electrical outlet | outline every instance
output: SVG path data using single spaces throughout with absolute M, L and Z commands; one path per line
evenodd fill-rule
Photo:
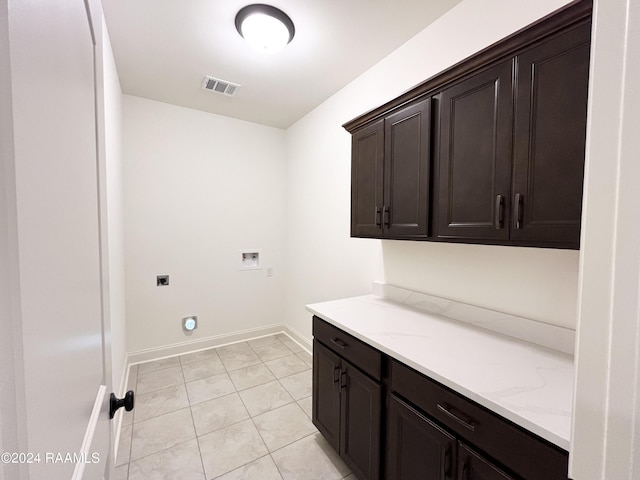
M 273 267 L 266 267 L 266 276 L 268 277 L 272 277 L 273 275 Z
M 157 286 L 168 286 L 169 284 L 169 275 L 158 275 L 157 278 Z

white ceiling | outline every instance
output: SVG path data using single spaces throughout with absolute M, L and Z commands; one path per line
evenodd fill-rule
M 292 19 L 296 28 L 295 37 L 285 50 L 275 55 L 264 55 L 250 49 L 236 31 L 234 21 L 237 10 L 254 1 L 248 0 L 103 0 L 103 6 L 123 92 L 129 94 L 281 128 L 289 126 L 398 47 L 462 0 L 277 0 L 270 3 L 286 12 Z M 242 85 L 237 93 L 230 97 L 203 90 L 201 85 L 205 74 Z

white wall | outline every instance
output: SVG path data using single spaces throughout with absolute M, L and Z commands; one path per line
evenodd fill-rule
M 310 328 L 309 315 L 302 309 L 305 303 L 370 291 L 368 282 L 377 275 L 390 282 L 563 325 L 575 326 L 577 290 L 580 294 L 573 429 L 571 455 L 571 478 L 578 480 L 640 479 L 640 275 L 640 223 L 638 219 L 638 130 L 640 110 L 640 36 L 640 4 L 631 0 L 595 0 L 585 194 L 581 252 L 517 248 L 348 239 L 348 193 L 349 138 L 338 125 L 380 104 L 441 69 L 565 3 L 561 1 L 531 2 L 474 2 L 467 0 L 290 128 L 288 134 L 288 250 L 294 258 L 310 258 L 311 268 L 292 264 L 286 290 L 288 323 L 308 335 Z M 381 251 L 383 273 L 378 271 Z
M 547 0 L 540 2 L 516 2 L 505 0 L 478 2 L 468 0 L 461 3 L 287 130 L 287 233 L 288 273 L 286 291 L 287 325 L 310 338 L 310 316 L 303 308 L 308 303 L 370 292 L 372 280 L 379 280 L 417 290 L 575 328 L 578 252 L 540 249 L 349 239 L 350 177 L 350 135 L 340 127 L 345 122 L 385 102 L 457 62 L 565 4 L 567 0 Z
M 379 242 L 374 240 L 350 239 L 350 136 L 339 127 L 345 119 L 342 105 L 330 100 L 287 130 L 287 210 L 286 233 L 287 269 L 285 305 L 287 325 L 307 339 L 311 338 L 311 315 L 303 309 L 305 304 L 368 293 L 373 279 L 381 278 L 381 263 Z
M 533 248 L 452 244 L 442 243 L 425 245 L 408 242 L 384 241 L 383 245 L 385 280 L 391 284 L 513 314 L 575 329 L 576 319 L 577 288 L 579 252 L 573 251 Z
M 134 352 L 283 323 L 284 234 L 284 134 L 282 130 L 125 95 L 123 99 L 123 159 L 128 352 Z M 240 272 L 240 249 L 261 249 L 261 266 L 273 266 L 274 276 L 267 278 L 265 269 Z M 188 335 L 182 331 L 181 318 L 197 314 L 199 321 L 198 329 Z M 160 274 L 170 274 L 170 286 L 156 287 L 156 276 Z

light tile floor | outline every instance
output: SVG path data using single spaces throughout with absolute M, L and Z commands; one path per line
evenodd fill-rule
M 124 413 L 115 472 L 115 480 L 214 480 L 325 480 L 357 480 L 311 423 L 311 356 L 284 333 L 139 365 L 131 367 L 128 388 L 136 392 L 134 411 Z

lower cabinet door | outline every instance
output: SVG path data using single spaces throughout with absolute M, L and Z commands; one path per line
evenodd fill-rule
M 516 480 L 516 477 L 512 477 L 501 470 L 489 461 L 462 443 L 459 443 L 458 452 L 458 471 L 459 473 L 458 480 Z
M 393 480 L 449 480 L 455 478 L 455 458 L 457 446 L 456 439 L 394 395 L 389 395 L 389 399 L 387 411 L 386 452 L 386 479 Z
M 341 392 L 342 426 L 340 445 L 340 454 L 357 478 L 363 480 L 377 480 L 380 476 L 380 449 L 382 393 L 382 387 L 348 362 L 343 359 L 342 364 Z
M 314 339 L 313 346 L 312 420 L 314 424 L 333 448 L 337 451 L 339 450 L 340 432 L 340 384 L 341 368 L 340 357 Z

